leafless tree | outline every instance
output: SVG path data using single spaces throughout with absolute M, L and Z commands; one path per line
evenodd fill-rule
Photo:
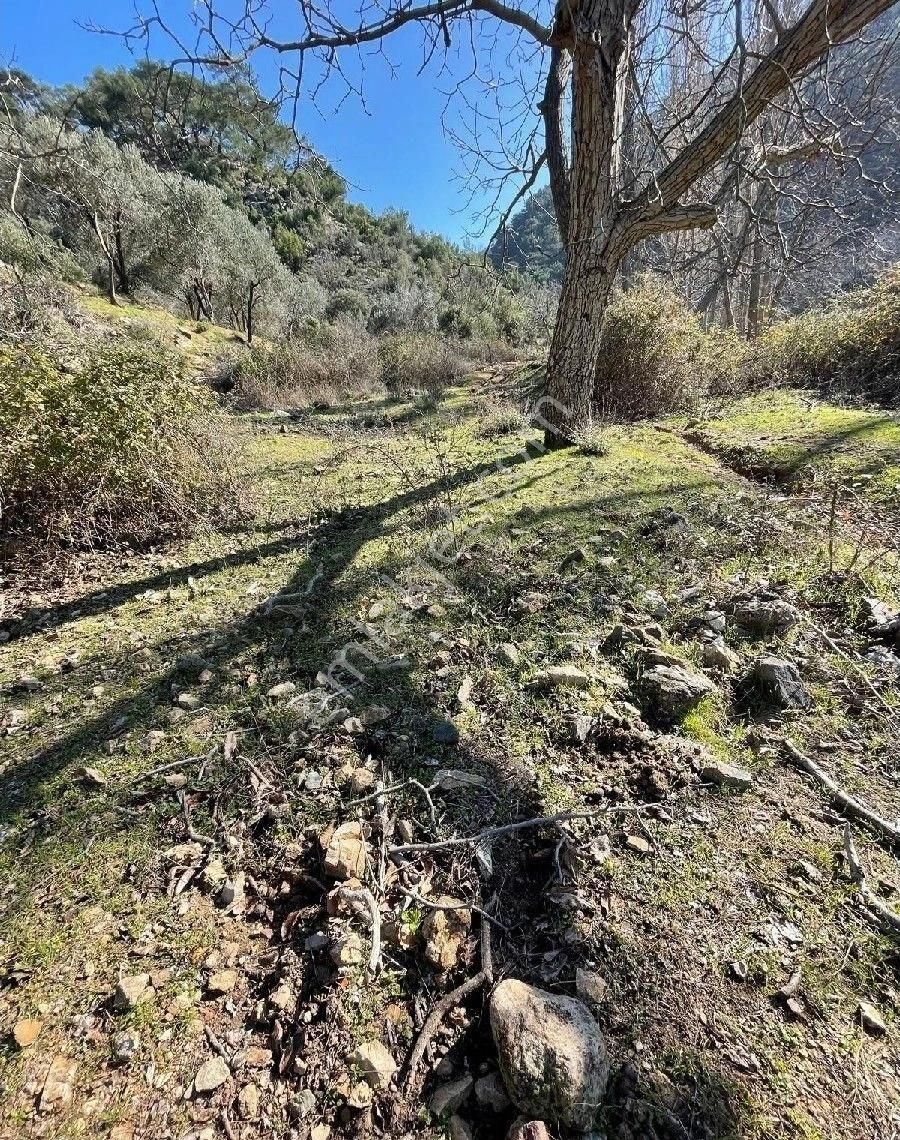
M 298 94 L 312 71 L 314 92 L 331 78 L 342 78 L 350 91 L 358 86 L 343 65 L 347 52 L 383 51 L 384 41 L 409 24 L 420 28 L 427 62 L 461 41 L 473 53 L 472 76 L 482 79 L 493 68 L 493 89 L 501 92 L 490 173 L 501 179 L 514 172 L 531 186 L 546 166 L 567 261 L 548 362 L 547 445 L 556 446 L 577 439 L 590 423 L 603 315 L 619 266 L 637 243 L 671 233 L 712 228 L 740 168 L 745 138 L 758 119 L 777 105 L 797 125 L 796 146 L 820 145 L 824 125 L 808 99 L 816 84 L 827 83 L 829 59 L 893 6 L 894 0 L 805 0 L 795 11 L 765 0 L 559 0 L 554 9 L 544 0 L 363 0 L 350 18 L 333 0 L 298 0 L 296 36 L 275 36 L 276 0 L 243 0 L 235 6 L 195 0 L 191 41 L 180 37 L 155 6 L 125 35 L 148 42 L 161 32 L 178 44 L 178 66 L 233 67 L 266 50 L 279 56 L 282 83 Z M 679 71 L 694 77 L 683 104 L 640 161 L 628 161 L 634 108 L 646 108 L 645 127 L 654 133 L 654 110 Z M 473 134 L 478 137 L 477 106 L 473 106 Z M 532 121 L 525 117 L 540 93 Z

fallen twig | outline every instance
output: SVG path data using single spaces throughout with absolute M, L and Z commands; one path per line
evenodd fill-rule
M 484 920 L 496 926 L 507 934 L 511 933 L 509 928 L 478 905 L 465 902 L 449 904 L 443 904 L 432 901 L 412 891 L 398 885 L 395 886 L 400 892 L 420 905 L 436 911 L 468 910 L 479 915 Z
M 211 847 L 215 847 L 215 840 L 202 834 L 197 832 L 193 827 L 191 820 L 189 804 L 183 790 L 179 790 L 177 794 L 183 812 L 187 834 L 189 839 L 195 842 Z
M 210 1027 L 207 1025 L 204 1026 L 204 1033 L 211 1048 L 230 1066 L 231 1064 L 231 1057 L 225 1047 Z
M 811 776 L 829 792 L 834 803 L 839 806 L 848 814 L 868 824 L 893 843 L 900 845 L 900 827 L 882 818 L 872 809 L 863 804 L 841 788 L 833 778 L 818 764 L 799 750 L 792 742 L 785 738 L 781 738 L 781 743 L 792 764 Z
M 611 813 L 638 812 L 651 805 L 643 804 L 611 805 L 590 809 L 562 812 L 547 816 L 538 817 L 483 830 L 471 836 L 458 837 L 427 843 L 416 843 L 392 846 L 388 849 L 390 855 L 427 851 L 441 850 L 447 848 L 472 844 L 476 845 L 485 840 L 526 829 L 566 822 L 578 819 L 590 819 L 602 814 Z
M 805 618 L 806 622 L 813 631 L 819 635 L 828 647 L 845 661 L 862 681 L 887 712 L 889 720 L 898 723 L 898 716 L 896 710 L 889 704 L 881 693 L 874 686 L 862 667 L 856 662 L 822 629 L 807 618 Z
M 394 793 L 411 786 L 416 788 L 426 797 L 432 822 L 436 824 L 436 809 L 430 794 L 434 787 L 427 787 L 415 778 L 410 778 L 403 781 L 375 791 L 357 799 L 351 801 L 345 806 L 353 807 Z
M 849 822 L 844 826 L 844 848 L 850 872 L 851 877 L 856 884 L 861 898 L 865 906 L 876 915 L 881 922 L 895 933 L 900 933 L 900 916 L 895 912 L 878 896 L 869 888 L 865 873 L 859 860 L 853 840 Z
M 481 948 L 482 968 L 478 973 L 444 996 L 432 1009 L 425 1022 L 409 1057 L 405 1082 L 405 1089 L 407 1096 L 415 1093 L 418 1087 L 417 1073 L 422 1059 L 428 1046 L 441 1024 L 444 1018 L 450 1011 L 483 986 L 493 984 L 493 970 L 489 923 L 482 922 L 481 931 Z

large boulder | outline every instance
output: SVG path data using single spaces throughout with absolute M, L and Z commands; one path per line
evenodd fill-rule
M 490 1001 L 490 1020 L 501 1071 L 511 1099 L 521 1112 L 556 1123 L 565 1128 L 589 1130 L 601 1103 L 609 1078 L 609 1066 L 604 1039 L 597 1023 L 587 1007 L 576 998 L 548 993 L 517 980 L 506 979 L 495 988 Z
M 716 686 L 708 678 L 685 665 L 675 664 L 656 664 L 645 670 L 639 681 L 639 694 L 642 706 L 649 716 L 661 723 L 672 723 L 679 720 L 693 709 L 703 698 L 716 692 Z

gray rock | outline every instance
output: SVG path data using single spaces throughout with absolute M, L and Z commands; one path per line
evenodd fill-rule
M 229 1080 L 231 1073 L 228 1065 L 221 1057 L 216 1056 L 203 1063 L 195 1076 L 194 1089 L 197 1094 L 211 1093 Z
M 286 681 L 275 685 L 268 689 L 266 696 L 273 699 L 278 699 L 284 697 L 293 695 L 296 691 L 296 684 L 290 681 Z
M 703 644 L 702 651 L 703 665 L 708 668 L 726 674 L 733 673 L 737 667 L 740 660 L 737 654 L 728 647 L 720 637 Z
M 337 880 L 346 880 L 352 878 L 362 878 L 365 872 L 366 856 L 366 848 L 360 824 L 355 822 L 348 822 L 335 829 L 328 843 L 324 860 L 324 868 L 328 876 Z
M 652 590 L 646 590 L 642 599 L 642 603 L 644 607 L 651 616 L 660 619 L 664 619 L 669 616 L 670 610 L 669 606 L 665 599 L 658 591 Z
M 474 1134 L 470 1125 L 464 1119 L 457 1115 L 452 1115 L 448 1124 L 448 1134 L 449 1140 L 474 1140 Z
M 524 1117 L 519 1117 L 512 1123 L 505 1140 L 551 1140 L 543 1120 L 529 1120 Z
M 550 688 L 567 687 L 571 688 L 584 689 L 588 688 L 592 682 L 590 675 L 583 670 L 573 665 L 562 665 L 549 667 L 539 672 L 535 678 L 535 682 L 539 687 Z
M 605 1002 L 608 987 L 605 979 L 598 973 L 581 968 L 576 968 L 576 991 L 579 998 L 590 1008 L 594 1011 Z
M 128 1064 L 137 1056 L 140 1046 L 140 1035 L 134 1031 L 128 1030 L 113 1034 L 110 1040 L 110 1054 L 112 1063 L 122 1065 Z
M 371 1087 L 377 1090 L 382 1090 L 388 1087 L 398 1067 L 392 1055 L 380 1041 L 372 1040 L 359 1046 L 350 1056 L 350 1064 Z
M 454 744 L 458 742 L 459 738 L 459 731 L 455 724 L 447 719 L 436 722 L 432 729 L 432 738 L 436 743 L 447 744 Z
M 112 1002 L 113 1009 L 117 1012 L 126 1012 L 134 1009 L 149 990 L 150 984 L 150 975 L 145 973 L 121 978 L 114 991 Z
M 609 1066 L 604 1039 L 594 1018 L 583 1003 L 568 996 L 551 994 L 516 980 L 506 979 L 495 988 L 490 1000 L 490 1020 L 502 1074 L 512 1101 L 522 1112 L 557 1123 L 564 1127 L 585 1130 L 590 1127 L 601 1103 L 609 1078 Z
M 679 720 L 694 708 L 701 700 L 717 691 L 715 686 L 707 677 L 694 671 L 687 666 L 656 665 L 642 673 L 638 688 L 643 707 L 660 722 L 673 722 Z
M 467 1075 L 458 1080 L 447 1082 L 436 1089 L 429 1100 L 429 1108 L 434 1115 L 439 1117 L 449 1112 L 454 1112 L 463 1105 L 470 1095 L 474 1086 L 474 1081 L 471 1076 Z
M 495 1112 L 503 1112 L 509 1107 L 510 1101 L 501 1077 L 496 1073 L 491 1073 L 478 1079 L 475 1083 L 474 1089 L 476 1101 L 481 1108 Z
M 874 645 L 864 655 L 865 660 L 876 667 L 883 670 L 891 672 L 900 672 L 900 657 L 895 653 L 883 645 Z
M 762 655 L 754 664 L 746 680 L 746 686 L 753 691 L 766 703 L 780 709 L 808 709 L 812 703 L 810 696 L 803 684 L 799 670 L 792 662 L 770 655 Z
M 798 612 L 791 604 L 776 596 L 757 595 L 749 599 L 742 599 L 734 604 L 734 621 L 744 629 L 755 634 L 769 634 L 786 630 L 795 624 L 799 618 Z
M 703 782 L 712 783 L 720 787 L 729 788 L 737 790 L 745 790 L 751 787 L 753 782 L 752 774 L 745 770 L 727 763 L 718 761 L 702 768 L 700 775 Z
M 517 646 L 512 643 L 503 643 L 498 650 L 498 656 L 503 662 L 516 669 L 521 664 L 521 655 Z

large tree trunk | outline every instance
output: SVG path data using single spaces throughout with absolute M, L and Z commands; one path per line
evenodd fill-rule
M 579 8 L 572 46 L 572 156 L 568 195 L 567 256 L 560 302 L 549 354 L 546 397 L 541 409 L 545 430 L 545 446 L 550 448 L 568 445 L 591 428 L 593 391 L 605 307 L 624 248 L 614 230 L 617 186 L 614 169 L 618 137 L 617 108 L 621 107 L 619 68 L 624 65 L 628 32 L 625 3 L 590 0 Z

